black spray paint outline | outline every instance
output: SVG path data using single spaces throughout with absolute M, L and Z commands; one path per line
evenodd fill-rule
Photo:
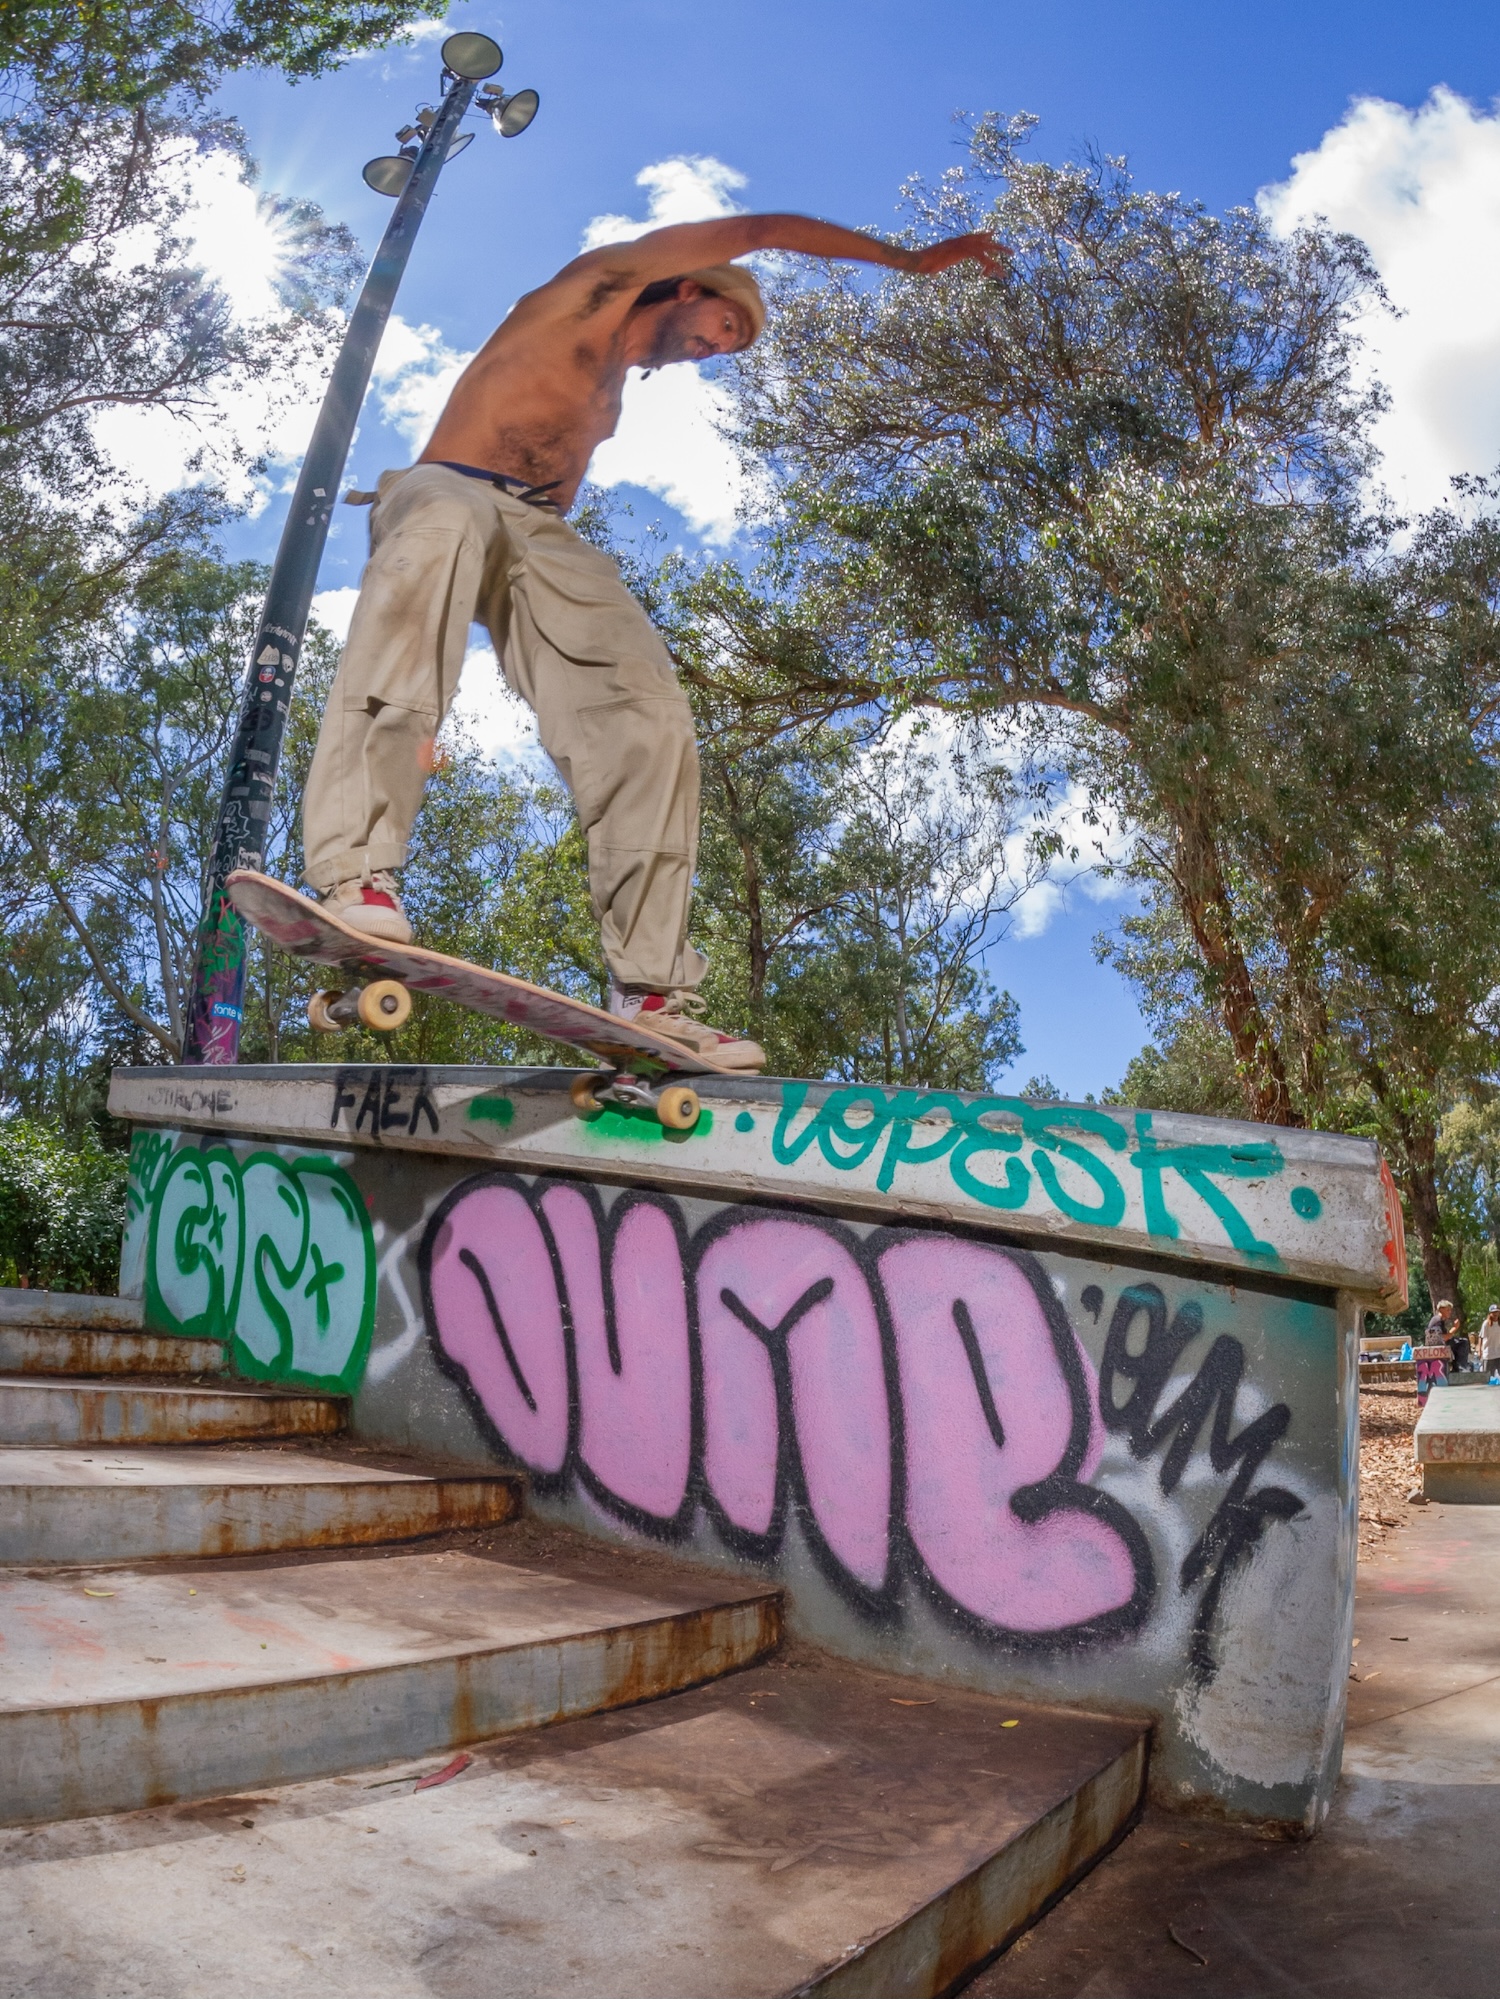
M 1059 1512 L 1075 1511 L 1094 1516 L 1119 1536 L 1133 1567 L 1134 1589 L 1125 1603 L 1076 1624 L 1039 1633 L 1012 1631 L 980 1616 L 943 1589 L 931 1575 L 912 1538 L 905 1517 L 905 1434 L 901 1436 L 902 1490 L 899 1530 L 909 1574 L 923 1595 L 972 1638 L 992 1642 L 998 1639 L 1017 1650 L 1077 1648 L 1117 1640 L 1139 1630 L 1150 1614 L 1157 1588 L 1155 1564 L 1147 1535 L 1128 1508 L 1111 1494 L 1078 1480 L 1092 1431 L 1092 1408 L 1082 1353 L 1075 1331 L 1041 1263 L 1031 1252 L 1010 1245 L 978 1244 L 1010 1262 L 1025 1278 L 1043 1315 L 1069 1397 L 1070 1433 L 1061 1458 L 1046 1478 L 1014 1489 L 1008 1503 L 1016 1518 L 1029 1525 Z M 910 1241 L 931 1240 L 930 1230 L 880 1229 L 867 1238 L 876 1263 L 885 1251 Z M 972 1374 L 983 1359 L 964 1342 Z M 884 1304 L 885 1288 L 876 1275 L 871 1287 Z M 963 1341 L 963 1330 L 955 1312 L 955 1327 Z
M 1276 1403 L 1231 1435 L 1235 1404 L 1244 1371 L 1244 1343 L 1224 1333 L 1216 1337 L 1193 1379 L 1160 1416 L 1156 1407 L 1182 1352 L 1203 1331 L 1203 1312 L 1193 1300 L 1179 1306 L 1168 1326 L 1166 1297 L 1157 1284 L 1143 1282 L 1123 1288 L 1112 1315 L 1099 1372 L 1099 1410 L 1107 1430 L 1124 1434 L 1132 1457 L 1143 1461 L 1171 1436 L 1157 1476 L 1161 1492 L 1173 1494 L 1190 1460 L 1205 1422 L 1212 1416 L 1208 1453 L 1213 1470 L 1220 1475 L 1237 1466 L 1232 1483 L 1179 1568 L 1179 1589 L 1185 1593 L 1207 1580 L 1194 1614 L 1189 1649 L 1189 1671 L 1201 1685 L 1215 1674 L 1214 1627 L 1220 1598 L 1230 1577 L 1248 1560 L 1272 1519 L 1291 1520 L 1307 1510 L 1301 1497 L 1280 1486 L 1249 1489 L 1263 1462 L 1291 1425 L 1289 1404 Z M 1146 1343 L 1138 1355 L 1129 1349 L 1130 1330 L 1143 1312 L 1147 1320 Z M 1113 1400 L 1116 1375 L 1133 1384 L 1123 1405 Z M 1082 1298 L 1086 1309 L 1101 1310 L 1090 1305 L 1091 1286 Z
M 905 1582 L 976 1640 L 1024 1651 L 1053 1651 L 1117 1639 L 1141 1628 L 1157 1596 L 1155 1567 L 1146 1533 L 1121 1500 L 1077 1478 L 1091 1438 L 1092 1409 L 1083 1358 L 1073 1327 L 1037 1257 L 1012 1245 L 981 1244 L 1019 1269 L 1041 1308 L 1069 1395 L 1072 1428 L 1062 1457 L 1049 1475 L 1012 1493 L 1009 1505 L 1027 1524 L 1068 1509 L 1096 1516 L 1119 1536 L 1132 1562 L 1136 1585 L 1127 1603 L 1079 1624 L 1038 1632 L 1013 1630 L 976 1614 L 937 1584 L 917 1550 L 906 1521 L 907 1449 L 893 1326 L 878 1265 L 886 1250 L 933 1234 L 921 1229 L 881 1229 L 859 1237 L 831 1218 L 748 1205 L 719 1209 L 691 1235 L 675 1198 L 627 1190 L 606 1209 L 590 1183 L 491 1171 L 455 1185 L 431 1218 L 419 1250 L 419 1271 L 429 1340 L 441 1370 L 458 1384 L 483 1433 L 504 1460 L 524 1463 L 495 1426 L 463 1367 L 443 1350 L 431 1297 L 431 1264 L 439 1230 L 456 1203 L 486 1185 L 519 1193 L 538 1224 L 550 1258 L 563 1329 L 569 1401 L 567 1452 L 558 1473 L 527 1472 L 540 1495 L 559 1496 L 576 1484 L 620 1524 L 660 1542 L 678 1543 L 691 1536 L 700 1509 L 727 1551 L 757 1566 L 772 1566 L 785 1545 L 787 1519 L 794 1513 L 817 1566 L 849 1607 L 868 1620 L 891 1625 L 903 1616 Z M 867 1285 L 879 1325 L 891 1449 L 889 1556 L 885 1585 L 875 1590 L 852 1576 L 823 1536 L 809 1497 L 791 1395 L 788 1322 L 775 1329 L 747 1326 L 766 1342 L 776 1392 L 778 1465 L 771 1523 L 764 1535 L 736 1526 L 708 1487 L 704 1466 L 704 1396 L 698 1300 L 700 1263 L 711 1246 L 739 1228 L 774 1217 L 810 1226 L 849 1252 Z M 677 1238 L 686 1293 L 692 1431 L 684 1502 L 670 1519 L 647 1513 L 612 1492 L 582 1459 L 575 1322 L 559 1253 L 542 1201 L 557 1186 L 587 1200 L 597 1231 L 609 1352 L 618 1355 L 612 1276 L 614 1242 L 624 1218 L 638 1204 L 666 1214 Z M 1255 1546 L 1269 1521 L 1306 1510 L 1298 1496 L 1278 1487 L 1247 1490 L 1291 1418 L 1283 1404 L 1230 1435 L 1244 1345 L 1226 1335 L 1214 1343 L 1194 1382 L 1159 1420 L 1152 1407 L 1139 1421 L 1111 1403 L 1118 1358 L 1108 1342 L 1098 1398 L 1107 1431 L 1127 1431 L 1132 1456 L 1146 1457 L 1176 1428 L 1158 1478 L 1164 1493 L 1175 1491 L 1203 1423 L 1213 1414 L 1208 1456 L 1217 1472 L 1239 1466 L 1229 1490 L 1178 1573 L 1184 1592 L 1209 1577 L 1194 1619 L 1190 1666 L 1200 1680 L 1213 1674 L 1212 1627 L 1224 1585 Z M 1154 1284 L 1124 1289 L 1110 1326 L 1121 1352 L 1134 1318 L 1158 1301 L 1164 1327 L 1166 1300 Z M 965 1339 L 956 1299 L 954 1319 L 992 1437 L 999 1420 L 976 1347 Z M 1172 1359 L 1202 1327 L 1200 1307 L 1180 1306 L 1172 1327 L 1184 1329 Z M 1081 1301 L 1097 1320 L 1104 1294 L 1090 1285 Z
M 701 1337 L 698 1307 L 701 1265 L 711 1248 L 743 1227 L 772 1220 L 808 1226 L 849 1253 L 866 1287 L 876 1317 L 890 1445 L 889 1499 L 885 1533 L 887 1553 L 884 1581 L 873 1587 L 853 1575 L 828 1543 L 811 1500 L 795 1417 L 790 1364 L 791 1312 L 773 1330 L 746 1325 L 765 1345 L 772 1372 L 776 1410 L 776 1472 L 771 1523 L 763 1535 L 741 1528 L 729 1518 L 710 1486 L 701 1460 L 701 1504 L 724 1547 L 742 1559 L 770 1568 L 784 1547 L 787 1519 L 794 1515 L 815 1564 L 842 1601 L 864 1621 L 881 1628 L 896 1628 L 902 1616 L 904 1480 L 904 1424 L 895 1367 L 894 1340 L 883 1289 L 870 1275 L 863 1238 L 829 1218 L 743 1205 L 718 1209 L 692 1238 L 688 1273 L 695 1334 Z

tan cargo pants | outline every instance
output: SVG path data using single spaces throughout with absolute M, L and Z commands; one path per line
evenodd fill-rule
M 607 964 L 619 984 L 661 991 L 697 985 L 707 966 L 685 937 L 698 835 L 699 772 L 693 720 L 664 644 L 610 561 L 551 512 L 525 504 L 491 485 L 434 464 L 381 475 L 370 525 L 371 554 L 313 759 L 304 802 L 305 878 L 317 889 L 405 862 L 435 735 L 453 700 L 472 621 L 487 626 L 509 686 L 535 710 L 543 746 L 571 790 L 588 845 L 590 888 Z

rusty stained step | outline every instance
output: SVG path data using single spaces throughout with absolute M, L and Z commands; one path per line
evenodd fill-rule
M 502 1523 L 521 1512 L 524 1482 L 517 1474 L 422 1474 L 349 1463 L 298 1450 L 250 1450 L 200 1445 L 176 1448 L 127 1446 L 57 1449 L 0 1448 L 0 1561 L 33 1565 L 154 1561 L 372 1544 Z
M 59 1376 L 197 1376 L 227 1373 L 226 1350 L 222 1342 L 132 1331 L 69 1328 L 46 1325 L 14 1325 L 0 1322 L 0 1374 Z
M 780 1593 L 691 1577 L 654 1587 L 649 1595 L 550 1567 L 543 1573 L 451 1550 L 377 1557 L 74 1572 L 56 1576 L 0 1572 L 0 1641 L 7 1664 L 0 1686 L 0 1824 L 54 1820 L 222 1794 L 452 1749 L 491 1736 L 670 1693 L 752 1662 L 780 1640 Z
M 0 1327 L 9 1326 L 140 1331 L 144 1322 L 141 1300 L 93 1294 L 72 1294 L 17 1287 L 0 1287 Z
M 1104 1854 L 1140 1811 L 1150 1735 L 1144 1722 L 1033 1707 L 800 1655 L 658 1702 L 491 1742 L 452 1781 L 418 1794 L 411 1780 L 437 1761 L 0 1838 L 0 1988 L 19 1999 L 82 1999 L 105 1988 L 144 1992 L 254 1992 L 258 1999 L 305 1999 L 308 1992 L 527 1994 L 532 1999 L 753 1999 L 816 1994 L 822 1999 L 928 1999 L 958 1986 Z M 325 1984 L 308 1965 L 314 1938 Z
M 247 1441 L 337 1434 L 345 1427 L 347 1412 L 346 1398 L 256 1385 L 186 1384 L 146 1380 L 103 1381 L 11 1375 L 0 1377 L 0 1445 L 50 1446 Z

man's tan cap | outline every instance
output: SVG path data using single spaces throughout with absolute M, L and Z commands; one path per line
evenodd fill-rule
M 750 344 L 762 334 L 766 319 L 765 303 L 757 281 L 749 270 L 733 263 L 686 272 L 682 276 L 700 285 L 705 290 L 730 300 L 745 311 L 751 324 Z

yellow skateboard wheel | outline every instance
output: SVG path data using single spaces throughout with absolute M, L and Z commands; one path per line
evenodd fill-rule
M 575 1110 L 581 1115 L 589 1115 L 599 1110 L 600 1106 L 594 1092 L 599 1078 L 587 1073 L 575 1077 L 570 1086 L 570 1099 Z
M 334 1033 L 342 1031 L 340 1022 L 333 1018 L 330 1012 L 331 1005 L 344 996 L 340 991 L 327 990 L 314 993 L 307 1002 L 307 1016 L 310 1026 L 316 1031 L 322 1033 Z
M 673 1130 L 690 1130 L 696 1123 L 700 1113 L 700 1101 L 695 1091 L 687 1086 L 671 1086 L 661 1090 L 656 1098 L 655 1107 L 658 1120 L 664 1127 Z
M 383 979 L 372 982 L 361 989 L 357 1002 L 359 1018 L 363 1025 L 376 1031 L 391 1032 L 400 1028 L 407 1020 L 412 1010 L 412 997 L 408 989 L 397 979 Z

